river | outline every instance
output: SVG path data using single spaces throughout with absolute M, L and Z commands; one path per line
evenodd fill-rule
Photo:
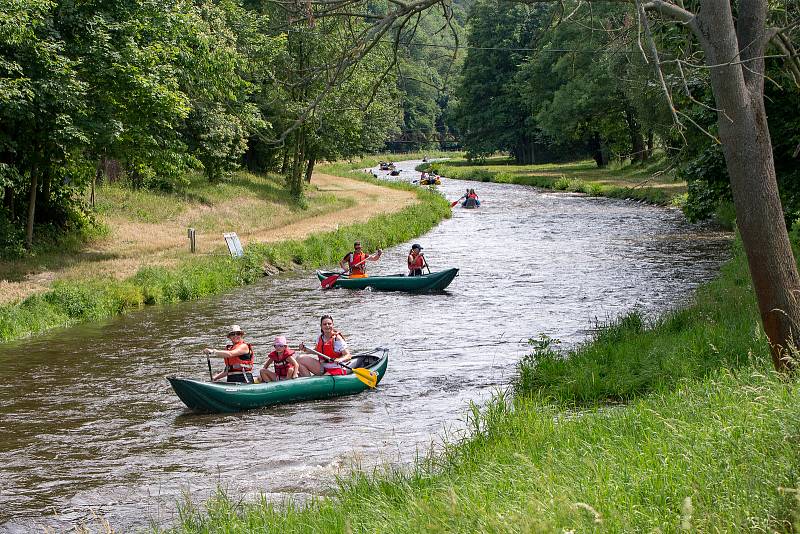
M 299 499 L 330 492 L 337 476 L 353 465 L 406 464 L 464 428 L 464 415 L 470 401 L 481 402 L 512 379 L 517 361 L 529 350 L 526 340 L 544 333 L 568 345 L 584 340 L 595 325 L 635 309 L 652 316 L 683 303 L 697 285 L 714 277 L 729 254 L 730 235 L 687 223 L 680 212 L 634 202 L 539 190 L 523 186 L 444 180 L 439 188 L 451 201 L 473 186 L 484 204 L 476 211 L 454 207 L 454 216 L 418 239 L 433 270 L 459 266 L 460 273 L 445 293 L 413 294 L 339 290 L 322 291 L 311 272 L 282 274 L 213 298 L 167 306 L 154 307 L 106 321 L 57 330 L 35 338 L 0 346 L 0 361 L 5 377 L 0 386 L 0 533 L 73 528 L 135 530 L 176 521 L 176 503 L 189 497 L 200 504 L 220 486 L 238 498 Z M 203 379 L 208 373 L 202 347 L 224 345 L 225 324 L 240 323 L 262 362 L 275 334 L 286 334 L 292 344 L 314 341 L 322 313 L 330 313 L 354 350 L 389 346 L 390 366 L 378 389 L 360 395 L 228 415 L 196 415 L 186 411 L 163 377 L 171 373 Z M 411 242 L 386 250 L 381 262 L 369 264 L 371 274 L 401 272 Z M 401 180 L 419 176 L 413 169 L 419 160 L 400 163 Z

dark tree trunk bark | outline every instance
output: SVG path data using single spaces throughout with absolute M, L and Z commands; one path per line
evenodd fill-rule
M 26 248 L 29 252 L 32 248 L 34 224 L 35 210 L 38 182 L 38 169 L 35 165 L 31 171 L 31 185 L 29 194 L 28 211 L 26 230 Z
M 15 220 L 15 195 L 13 187 L 7 185 L 4 190 L 4 206 L 9 212 L 10 220 L 13 221 Z
M 625 113 L 625 118 L 628 128 L 631 145 L 631 154 L 630 158 L 632 163 L 640 162 L 644 160 L 645 147 L 644 142 L 644 138 L 642 134 L 641 128 L 636 118 L 633 110 L 630 106 L 626 106 Z
M 729 0 L 705 0 L 697 18 L 697 33 L 706 55 L 706 63 L 714 66 L 709 70 L 718 113 L 719 132 L 727 165 L 739 229 L 748 261 L 763 326 L 770 343 L 774 368 L 784 371 L 789 368 L 788 351 L 795 346 L 800 322 L 800 280 L 785 225 L 778 190 L 771 142 L 763 100 L 763 81 L 767 7 L 765 0 L 740 0 L 736 29 Z
M 310 184 L 315 164 L 315 156 L 313 152 L 308 155 L 308 159 L 305 174 L 305 181 Z
M 652 157 L 654 148 L 654 133 L 653 129 L 649 129 L 647 134 L 646 149 L 644 156 L 644 161 L 648 160 Z

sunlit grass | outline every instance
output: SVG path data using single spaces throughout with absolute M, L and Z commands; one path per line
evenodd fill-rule
M 596 196 L 642 200 L 653 204 L 668 205 L 687 191 L 685 183 L 677 180 L 672 173 L 666 171 L 667 163 L 662 156 L 656 156 L 646 163 L 633 165 L 629 163 L 618 163 L 599 169 L 592 159 L 578 162 L 526 165 L 517 165 L 509 157 L 493 157 L 481 162 L 456 159 L 430 163 L 427 168 L 443 176 L 450 178 L 485 182 L 508 183 L 590 194 Z
M 593 339 L 566 354 L 556 352 L 557 344 L 539 337 L 532 355 L 520 362 L 520 374 L 511 392 L 499 392 L 487 406 L 465 414 L 472 428 L 463 439 L 450 439 L 443 452 L 429 455 L 407 468 L 391 468 L 355 473 L 343 479 L 333 497 L 302 504 L 245 503 L 221 494 L 203 506 L 185 505 L 177 531 L 184 532 L 499 532 L 673 532 L 796 531 L 800 524 L 800 447 L 799 383 L 773 374 L 767 342 L 760 329 L 744 256 L 737 242 L 734 258 L 717 280 L 699 289 L 693 303 L 650 324 L 636 313 L 599 328 Z
M 426 189 L 415 188 L 419 202 L 392 214 L 375 217 L 365 222 L 343 226 L 334 231 L 314 234 L 303 240 L 292 240 L 246 246 L 244 258 L 236 259 L 225 256 L 193 256 L 183 259 L 176 268 L 156 266 L 143 268 L 133 277 L 120 281 L 110 277 L 88 280 L 72 280 L 55 283 L 50 291 L 32 296 L 17 304 L 0 306 L 0 340 L 9 340 L 40 332 L 55 327 L 112 316 L 147 305 L 193 300 L 251 283 L 264 276 L 264 268 L 267 263 L 282 269 L 319 267 L 335 264 L 356 239 L 360 239 L 372 248 L 386 247 L 408 240 L 429 230 L 442 219 L 451 215 L 449 204 L 443 197 Z M 316 206 L 296 213 L 297 218 L 306 217 L 316 209 L 321 211 L 355 202 L 351 200 L 340 203 L 332 195 L 321 194 L 312 202 Z M 411 189 L 406 184 L 380 183 L 388 188 Z M 292 216 L 291 207 L 287 206 L 284 213 L 288 219 Z M 158 216 L 166 216 L 173 212 L 163 209 Z M 355 172 L 354 176 L 368 180 L 363 174 Z M 352 165 L 341 171 L 347 175 Z M 206 223 L 213 226 L 215 218 Z

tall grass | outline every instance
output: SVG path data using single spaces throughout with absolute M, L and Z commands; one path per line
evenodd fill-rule
M 566 354 L 558 352 L 556 341 L 539 337 L 532 355 L 519 363 L 519 377 L 510 392 L 500 392 L 482 409 L 475 407 L 467 415 L 471 430 L 463 439 L 450 441 L 443 452 L 425 457 L 408 469 L 388 468 L 369 472 L 357 471 L 343 480 L 333 497 L 304 504 L 244 503 L 221 494 L 201 508 L 185 505 L 177 531 L 186 532 L 480 532 L 711 532 L 766 531 L 793 532 L 800 528 L 800 450 L 796 445 L 800 431 L 800 389 L 796 380 L 773 375 L 766 340 L 761 332 L 742 249 L 737 242 L 734 257 L 717 280 L 701 288 L 692 304 L 650 324 L 636 313 L 599 328 L 592 340 Z
M 0 340 L 5 341 L 42 332 L 50 328 L 109 317 L 148 305 L 192 300 L 215 294 L 253 282 L 265 274 L 265 265 L 270 264 L 280 269 L 313 268 L 336 263 L 355 240 L 360 239 L 371 247 L 385 247 L 406 241 L 425 232 L 451 213 L 449 205 L 443 197 L 426 189 L 415 189 L 419 202 L 392 214 L 376 217 L 366 222 L 344 226 L 335 231 L 315 234 L 303 240 L 294 240 L 265 244 L 254 244 L 246 247 L 244 257 L 235 259 L 223 256 L 190 259 L 176 269 L 145 267 L 128 280 L 70 280 L 56 283 L 50 291 L 30 297 L 19 304 L 0 307 Z M 403 184 L 380 183 L 389 187 L 408 188 Z
M 660 176 L 656 180 L 653 175 L 664 167 L 664 162 L 657 158 L 650 163 L 636 166 L 628 165 L 621 165 L 616 168 L 598 169 L 594 163 L 583 162 L 535 165 L 515 165 L 509 158 L 498 158 L 480 162 L 470 162 L 463 160 L 452 160 L 432 162 L 423 167 L 448 178 L 485 182 L 509 183 L 616 198 L 638 200 L 658 205 L 670 205 L 672 198 L 686 190 L 684 186 L 677 183 L 668 175 Z M 655 186 L 669 184 L 669 189 Z

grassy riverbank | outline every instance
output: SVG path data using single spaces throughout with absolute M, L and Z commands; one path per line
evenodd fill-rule
M 600 532 L 755 531 L 795 531 L 800 525 L 800 447 L 800 412 L 796 409 L 800 394 L 796 381 L 783 381 L 772 374 L 766 341 L 761 333 L 743 254 L 737 245 L 734 259 L 723 269 L 719 279 L 700 289 L 693 304 L 648 325 L 635 314 L 599 330 L 594 339 L 564 357 L 546 337 L 536 341 L 532 355 L 523 361 L 513 391 L 497 397 L 485 410 L 471 412 L 472 435 L 409 469 L 356 475 L 344 481 L 334 497 L 302 506 L 273 506 L 265 503 L 246 504 L 223 497 L 210 502 L 204 510 L 185 508 L 179 531 L 192 532 L 510 532 L 596 531 Z
M 628 164 L 614 165 L 599 169 L 593 160 L 567 163 L 532 165 L 516 165 L 509 157 L 494 157 L 479 163 L 460 159 L 434 162 L 425 167 L 436 173 L 449 178 L 487 182 L 510 183 L 616 198 L 636 199 L 659 205 L 667 205 L 681 201 L 686 189 L 685 182 L 677 180 L 672 174 L 663 172 L 666 165 L 662 158 L 653 158 L 649 163 L 632 166 Z
M 333 231 L 311 232 L 305 239 L 289 239 L 268 243 L 252 242 L 245 249 L 244 258 L 232 259 L 225 253 L 202 255 L 183 254 L 171 257 L 165 263 L 140 268 L 131 276 L 119 279 L 112 275 L 97 277 L 88 267 L 86 275 L 52 282 L 48 290 L 28 297 L 20 302 L 0 307 L 0 340 L 5 341 L 88 320 L 99 320 L 148 305 L 196 299 L 250 283 L 263 276 L 265 263 L 280 269 L 313 268 L 336 263 L 357 238 L 363 240 L 369 248 L 386 247 L 408 240 L 430 229 L 443 218 L 450 216 L 449 204 L 440 196 L 427 190 L 372 180 L 362 173 L 350 171 L 367 165 L 364 161 L 351 164 L 339 164 L 321 169 L 327 172 L 335 172 L 373 184 L 371 188 L 386 198 L 386 187 L 407 192 L 416 202 L 363 222 L 343 224 Z M 255 197 L 272 199 L 277 206 L 243 215 L 245 227 L 253 216 L 266 217 L 269 209 L 295 220 L 304 216 L 312 217 L 334 209 L 347 208 L 352 202 L 346 199 L 338 200 L 332 192 L 312 191 L 308 208 L 295 213 L 292 207 L 279 201 L 284 194 L 282 188 L 255 187 L 252 180 L 244 180 L 253 188 Z M 133 217 L 160 218 L 165 216 L 163 210 L 178 214 L 183 210 L 157 199 L 148 197 L 138 203 L 147 207 L 125 207 L 114 211 L 119 217 L 125 216 L 123 210 L 128 210 Z M 211 207 L 201 208 L 203 220 L 213 232 L 226 220 L 230 229 L 229 213 L 214 214 L 213 203 Z M 185 232 L 184 226 L 179 226 L 181 233 Z

